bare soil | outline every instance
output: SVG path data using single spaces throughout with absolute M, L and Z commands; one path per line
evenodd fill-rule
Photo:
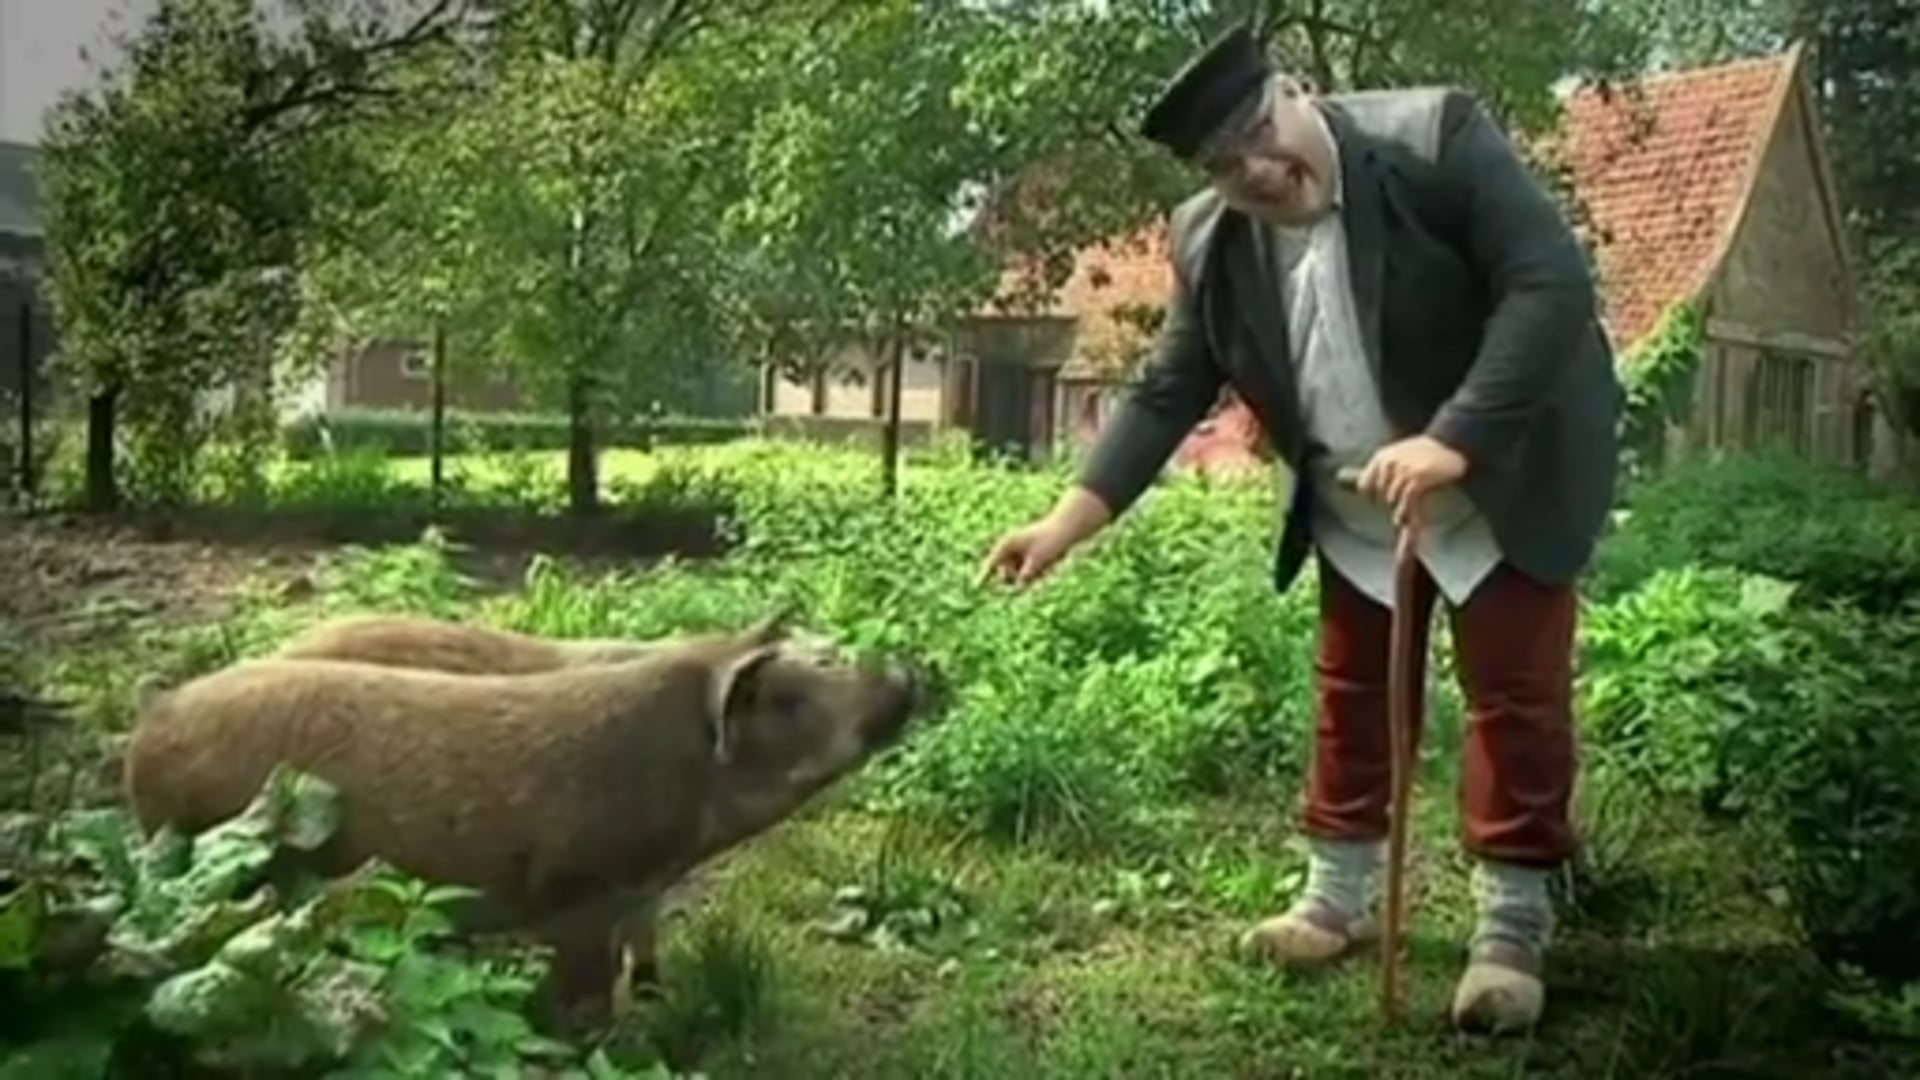
M 9 514 L 0 517 L 0 627 L 10 638 L 42 655 L 98 642 L 136 620 L 176 624 L 223 617 L 239 585 L 250 578 L 280 579 L 297 588 L 330 547 L 319 540 L 283 539 L 273 546 L 220 544 L 202 540 L 154 538 L 120 521 L 61 514 L 30 516 Z
M 0 510 L 0 641 L 44 655 L 78 647 L 98 647 L 134 622 L 174 625 L 220 619 L 230 612 L 235 591 L 248 581 L 278 585 L 293 599 L 310 592 L 315 570 L 344 543 L 380 546 L 417 540 L 420 523 L 396 521 L 307 520 L 303 517 L 199 514 L 161 519 L 57 513 L 32 516 Z M 534 551 L 558 549 L 584 565 L 604 569 L 650 562 L 667 553 L 696 558 L 721 554 L 712 519 L 637 524 L 616 519 L 586 522 L 504 519 L 497 516 L 453 523 L 452 534 L 467 549 L 455 561 L 486 590 L 518 588 Z

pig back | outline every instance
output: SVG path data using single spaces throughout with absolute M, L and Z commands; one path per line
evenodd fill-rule
M 375 855 L 419 877 L 482 888 L 520 907 L 541 907 L 549 895 L 609 886 L 676 861 L 676 852 L 698 833 L 712 765 L 698 707 L 704 685 L 698 671 L 596 669 L 517 677 L 453 675 L 342 661 L 265 660 L 239 663 L 161 695 L 143 711 L 126 750 L 126 783 L 130 802 L 145 829 L 171 824 L 191 834 L 238 812 L 254 797 L 275 765 L 283 761 L 335 784 L 342 796 L 342 827 L 315 859 L 325 873 L 340 873 Z
M 410 615 L 350 615 L 322 621 L 289 639 L 272 655 L 282 659 L 335 659 L 470 674 L 529 674 L 554 670 L 566 665 L 566 651 L 554 642 L 512 631 Z

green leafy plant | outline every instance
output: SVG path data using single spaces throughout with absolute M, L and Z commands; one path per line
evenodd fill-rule
M 141 1002 L 138 1012 L 102 1014 L 114 1026 L 95 1034 L 100 1045 L 122 1040 L 138 1025 L 176 1040 L 202 1065 L 230 1069 L 333 1067 L 338 1075 L 381 1075 L 470 1071 L 497 1076 L 543 1062 L 559 1070 L 580 1057 L 576 1049 L 536 1035 L 524 1013 L 545 961 L 529 948 L 494 949 L 475 955 L 451 944 L 453 924 L 443 907 L 471 895 L 466 889 L 428 886 L 373 860 L 345 878 L 314 882 L 294 872 L 299 852 L 316 850 L 339 825 L 338 793 L 326 782 L 283 765 L 271 774 L 258 797 L 241 813 L 189 839 L 165 827 L 143 840 L 121 809 L 81 810 L 47 824 L 25 881 L 6 893 L 0 911 L 0 966 L 17 970 L 59 967 L 71 976 L 100 981 L 121 998 L 133 987 Z M 592 1066 L 594 1076 L 623 1075 L 601 1060 Z

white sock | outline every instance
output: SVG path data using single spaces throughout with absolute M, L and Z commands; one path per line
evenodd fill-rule
M 1473 939 L 1500 938 L 1538 953 L 1545 950 L 1554 931 L 1555 918 L 1548 886 L 1551 871 L 1488 860 L 1476 862 L 1472 882 L 1479 916 Z
M 1371 909 L 1373 887 L 1385 850 L 1384 841 L 1335 841 L 1310 838 L 1308 879 L 1301 900 L 1320 903 L 1348 919 L 1356 918 Z

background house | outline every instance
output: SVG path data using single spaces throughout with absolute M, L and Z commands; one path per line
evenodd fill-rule
M 916 352 L 903 362 L 901 405 L 903 441 L 919 445 L 938 432 L 959 429 L 974 433 L 981 447 L 1031 459 L 1044 459 L 1059 441 L 1059 383 L 1081 328 L 1075 319 L 1050 313 L 983 317 L 966 320 L 935 343 Z M 865 342 L 849 341 L 803 376 L 764 368 L 759 408 L 768 432 L 832 438 L 876 436 L 888 412 L 891 372 L 878 351 Z
M 1856 294 L 1843 218 L 1800 46 L 1777 55 L 1647 77 L 1628 89 L 1585 89 L 1569 97 L 1562 123 L 1540 149 L 1568 173 L 1578 220 L 1595 257 L 1606 326 L 1624 359 L 1676 302 L 1698 301 L 1707 317 L 1707 341 L 1690 420 L 1669 435 L 1673 450 L 1780 446 L 1813 459 L 1886 467 L 1892 431 L 1874 406 L 1867 370 L 1855 353 Z M 1083 445 L 1098 430 L 1146 352 L 1170 287 L 1162 224 L 1085 250 L 1048 315 L 1069 327 L 1065 345 L 1026 359 L 1052 386 L 1051 420 L 1032 428 Z M 1245 409 L 1230 403 L 1190 435 L 1175 461 L 1206 466 L 1244 463 L 1258 452 L 1258 429 Z M 927 401 L 921 411 L 951 424 L 965 409 Z M 814 399 L 773 398 L 768 411 L 788 415 Z M 963 394 L 962 384 L 948 378 L 944 392 Z
M 1654 330 L 1662 313 L 1675 302 L 1695 301 L 1707 316 L 1706 345 L 1688 422 L 1671 433 L 1670 447 L 1679 450 L 1779 447 L 1822 462 L 1868 465 L 1890 434 L 1873 407 L 1868 371 L 1853 347 L 1859 305 L 1844 220 L 1800 46 L 1782 54 L 1646 79 L 1640 97 L 1583 92 L 1571 99 L 1557 155 L 1570 169 L 1587 212 L 1605 298 L 1608 328 L 1624 350 Z

